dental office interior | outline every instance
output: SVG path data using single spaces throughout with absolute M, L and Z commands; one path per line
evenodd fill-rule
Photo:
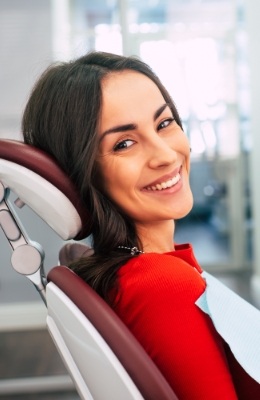
M 260 93 L 260 65 L 259 26 L 260 4 L 257 0 L 18 0 L 0 0 L 0 138 L 21 140 L 20 125 L 22 112 L 32 86 L 39 75 L 50 63 L 75 58 L 93 49 L 128 55 L 136 55 L 149 64 L 165 84 L 178 108 L 191 148 L 191 184 L 194 196 L 194 208 L 188 216 L 176 223 L 176 242 L 191 242 L 201 266 L 255 306 L 260 309 L 260 184 L 259 180 L 260 160 L 260 114 L 258 108 Z M 72 382 L 45 326 L 46 309 L 39 295 L 31 283 L 12 269 L 10 260 L 11 250 L 3 233 L 0 229 L 0 399 L 79 399 Z M 43 246 L 45 253 L 45 268 L 47 272 L 58 263 L 58 253 L 64 242 L 35 214 L 28 207 L 17 211 L 30 238 Z M 10 201 L 16 200 L 10 193 Z

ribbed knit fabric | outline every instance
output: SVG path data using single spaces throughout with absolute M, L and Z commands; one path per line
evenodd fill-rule
M 205 314 L 194 304 L 204 291 L 206 284 L 200 274 L 202 270 L 195 259 L 191 245 L 175 245 L 175 251 L 163 254 L 151 253 L 143 254 L 128 261 L 118 272 L 119 291 L 116 300 L 115 311 L 129 328 L 160 369 L 176 393 L 180 400 L 233 400 L 237 399 L 248 400 L 255 397 L 245 397 L 246 388 L 241 389 L 241 396 L 236 394 L 232 377 L 228 364 L 222 340 L 215 330 L 209 317 Z M 246 378 L 245 384 L 250 386 L 251 378 Z M 239 379 L 241 380 L 244 373 L 239 370 Z M 254 390 L 259 388 L 260 397 L 260 384 Z

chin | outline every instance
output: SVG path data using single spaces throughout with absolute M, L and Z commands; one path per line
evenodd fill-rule
M 189 214 L 193 207 L 193 196 L 191 195 L 182 205 L 181 209 L 180 210 L 176 212 L 176 209 L 175 211 L 175 215 L 174 220 L 176 220 L 181 219 L 185 217 Z

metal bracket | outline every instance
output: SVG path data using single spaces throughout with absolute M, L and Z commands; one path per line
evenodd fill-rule
M 46 297 L 45 293 L 46 281 L 43 268 L 44 254 L 43 248 L 39 243 L 31 241 L 25 231 L 11 203 L 8 199 L 10 191 L 0 181 L 0 225 L 13 251 L 11 258 L 12 267 L 20 274 L 25 275 L 34 285 L 40 294 L 45 304 L 46 304 Z M 25 204 L 17 199 L 14 203 L 20 208 Z

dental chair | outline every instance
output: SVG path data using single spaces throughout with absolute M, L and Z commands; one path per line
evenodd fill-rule
M 27 205 L 38 215 L 64 240 L 80 240 L 88 236 L 91 226 L 91 218 L 81 203 L 74 185 L 53 159 L 42 151 L 18 141 L 4 139 L 0 141 L 0 225 L 12 249 L 11 264 L 16 271 L 29 279 L 38 291 L 47 308 L 47 328 L 75 385 L 77 392 L 82 399 L 105 400 L 176 400 L 177 397 L 161 373 L 141 346 L 124 324 L 96 292 L 65 265 L 54 266 L 46 277 L 44 271 L 44 252 L 40 244 L 33 242 L 28 236 L 19 219 L 15 206 L 19 208 Z M 17 198 L 13 205 L 9 199 L 10 190 Z

